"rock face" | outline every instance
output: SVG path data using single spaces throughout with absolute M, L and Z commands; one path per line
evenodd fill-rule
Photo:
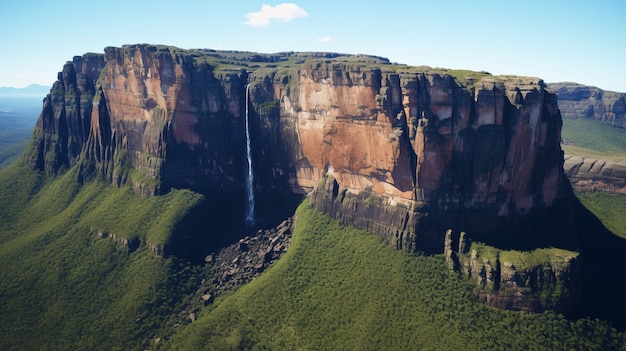
M 116 185 L 131 184 L 139 195 L 163 194 L 173 187 L 190 188 L 210 195 L 209 200 L 224 208 L 223 198 L 244 205 L 245 145 L 244 123 L 245 119 L 246 84 L 250 84 L 250 114 L 252 154 L 259 218 L 276 210 L 277 200 L 293 194 L 311 194 L 311 205 L 346 223 L 377 233 L 401 250 L 442 252 L 445 229 L 465 231 L 478 240 L 506 234 L 510 237 L 530 235 L 508 231 L 531 217 L 534 221 L 570 199 L 571 193 L 562 167 L 563 157 L 560 147 L 561 119 L 555 95 L 538 78 L 467 76 L 461 81 L 446 70 L 392 65 L 385 59 L 369 56 L 352 56 L 327 53 L 285 53 L 272 55 L 206 50 L 190 50 L 148 45 L 134 45 L 105 49 L 105 55 L 87 54 L 67 64 L 46 100 L 30 152 L 25 155 L 30 165 L 51 175 L 76 164 L 81 171 L 78 181 L 98 177 Z
M 93 103 L 98 83 L 98 79 L 105 65 L 104 57 L 100 54 L 87 54 L 74 57 L 72 61 L 65 64 L 50 92 L 44 100 L 42 110 L 33 134 L 33 143 L 27 151 L 26 156 L 32 167 L 44 171 L 49 175 L 54 175 L 61 169 L 77 163 L 84 146 L 90 135 L 92 119 Z
M 550 83 L 549 86 L 557 95 L 559 100 L 558 105 L 564 118 L 568 118 L 572 117 L 577 118 L 583 117 L 598 120 L 622 127 L 626 127 L 626 93 L 622 93 L 602 90 L 598 88 L 574 83 L 562 82 L 560 83 Z
M 626 194 L 626 160 L 622 161 L 608 160 L 591 157 L 571 156 L 565 156 L 564 169 L 574 190 L 583 191 L 597 191 L 621 194 Z
M 398 221 L 383 220 L 393 224 L 395 232 L 385 229 L 385 237 L 398 246 L 410 250 L 440 251 L 443 244 L 443 232 L 450 227 L 472 233 L 474 238 L 483 238 L 517 222 L 523 217 L 553 206 L 566 197 L 566 183 L 562 170 L 562 154 L 559 147 L 561 121 L 555 96 L 547 91 L 540 79 L 514 78 L 498 81 L 488 77 L 462 86 L 450 75 L 426 72 L 414 74 L 388 74 L 389 88 L 381 85 L 379 92 L 388 107 L 383 110 L 389 124 L 385 132 L 390 131 L 388 148 L 393 146 L 397 161 L 388 173 L 370 172 L 369 183 L 350 183 L 336 173 L 339 168 L 352 179 L 356 178 L 353 173 L 367 174 L 364 168 L 355 173 L 353 165 L 330 168 L 337 183 L 313 191 L 315 205 L 351 224 L 366 218 L 393 217 Z M 369 221 L 369 225 L 359 225 L 379 232 L 379 224 Z M 373 197 L 381 201 L 361 201 Z M 356 150 L 367 149 L 360 143 Z M 378 117 L 377 124 L 384 124 Z

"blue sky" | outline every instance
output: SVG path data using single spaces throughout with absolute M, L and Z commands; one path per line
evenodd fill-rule
M 63 64 L 74 56 L 89 52 L 103 52 L 103 47 L 137 43 L 165 44 L 186 48 L 209 48 L 264 52 L 295 51 L 326 51 L 384 56 L 395 62 L 413 65 L 489 71 L 493 74 L 507 74 L 537 76 L 548 82 L 571 81 L 626 93 L 626 1 L 528 0 L 524 1 L 464 0 L 415 1 L 393 0 L 364 2 L 287 0 L 283 1 L 228 0 L 219 2 L 206 0 L 175 1 L 151 0 L 109 0 L 100 2 L 76 1 L 19 0 L 0 3 L 0 86 L 22 87 L 32 83 L 51 85 Z

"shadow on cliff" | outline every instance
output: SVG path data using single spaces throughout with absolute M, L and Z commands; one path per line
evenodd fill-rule
M 292 216 L 296 208 L 302 200 L 302 196 L 290 194 L 269 197 L 261 194 L 257 198 L 256 223 L 252 226 L 246 224 L 246 202 L 243 194 L 230 194 L 214 192 L 204 192 L 205 200 L 197 206 L 179 223 L 166 247 L 165 252 L 167 256 L 171 255 L 186 259 L 195 264 L 204 264 L 204 258 L 210 253 L 215 252 L 245 237 L 254 235 L 257 230 L 273 228 L 286 218 Z
M 626 329 L 626 240 L 619 238 L 604 226 L 597 218 L 573 196 L 571 203 L 563 203 L 548 210 L 546 214 L 531 216 L 503 234 L 484 237 L 475 239 L 502 249 L 529 251 L 539 247 L 557 247 L 580 252 L 582 288 L 580 305 L 567 316 L 573 319 L 588 317 L 608 320 L 621 330 Z M 518 235 L 521 233 L 533 233 L 533 235 Z
M 526 215 L 515 218 L 498 218 L 502 223 L 496 226 L 495 230 L 489 231 L 480 231 L 481 221 L 489 221 L 489 214 L 481 218 L 480 214 L 472 216 L 463 215 L 462 222 L 466 227 L 479 229 L 468 231 L 474 234 L 471 239 L 506 250 L 514 250 L 529 251 L 537 248 L 554 247 L 575 251 L 580 251 L 581 243 L 578 237 L 575 212 L 578 205 L 568 198 L 560 201 L 550 208 L 538 208 Z
M 577 317 L 596 317 L 605 319 L 613 323 L 620 330 L 626 329 L 626 240 L 617 237 L 602 224 L 599 219 L 583 206 L 580 202 L 576 201 L 575 212 L 575 220 L 578 237 L 582 247 L 581 251 L 583 288 L 583 298 L 580 313 Z
M 559 203 L 551 208 L 539 210 L 517 220 L 509 220 L 505 226 L 498 227 L 495 231 L 485 232 L 481 235 L 470 237 L 474 241 L 478 241 L 505 250 L 531 251 L 537 248 L 556 247 L 580 252 L 580 299 L 572 310 L 566 314 L 568 318 L 573 319 L 589 317 L 607 320 L 620 330 L 626 330 L 626 240 L 615 235 L 603 225 L 599 219 L 585 207 L 572 195 L 570 199 Z M 485 218 L 475 214 L 475 218 L 465 218 L 457 216 L 458 221 L 470 225 Z M 454 218 L 451 214 L 447 218 Z

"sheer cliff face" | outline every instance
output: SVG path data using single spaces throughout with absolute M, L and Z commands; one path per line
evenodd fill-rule
M 401 155 L 409 145 L 400 136 L 406 126 L 405 119 L 396 120 L 395 113 L 401 111 L 400 92 L 397 76 L 393 76 L 382 74 L 379 68 L 315 62 L 302 67 L 297 76 L 297 85 L 293 93 L 286 91 L 281 104 L 281 115 L 294 121 L 302 155 L 295 155 L 301 165 L 296 168 L 297 174 L 292 181 L 300 191 L 309 192 L 327 174 L 333 175 L 339 185 L 356 192 L 367 190 L 392 197 L 403 203 L 413 199 L 414 171 L 409 154 Z
M 172 187 L 210 188 L 220 185 L 231 185 L 240 181 L 242 173 L 240 161 L 243 155 L 239 146 L 244 142 L 240 133 L 243 84 L 246 80 L 237 74 L 214 77 L 208 65 L 195 65 L 193 58 L 163 49 L 140 47 L 107 48 L 104 58 L 107 64 L 103 71 L 98 95 L 94 102 L 97 107 L 91 119 L 91 134 L 86 146 L 86 154 L 82 164 L 90 164 L 85 173 L 86 177 L 94 170 L 116 184 L 130 182 L 138 193 L 145 194 L 160 193 Z
M 265 55 L 204 50 L 186 51 L 173 48 L 140 45 L 106 49 L 104 55 L 87 55 L 68 63 L 44 104 L 32 150 L 26 156 L 31 165 L 52 174 L 78 163 L 82 180 L 96 176 L 118 185 L 130 183 L 140 195 L 160 194 L 173 187 L 188 187 L 207 193 L 217 191 L 241 197 L 245 170 L 245 85 L 250 83 L 250 117 L 256 190 L 266 205 L 285 192 L 311 193 L 311 205 L 343 221 L 380 234 L 401 249 L 412 251 L 419 249 L 442 250 L 444 229 L 462 230 L 480 237 L 553 207 L 569 195 L 562 167 L 563 157 L 559 146 L 561 121 L 555 95 L 545 90 L 543 82 L 535 78 L 492 77 L 479 74 L 460 83 L 447 72 L 391 65 L 382 58 L 318 53 Z
M 42 110 L 33 134 L 33 143 L 27 151 L 25 156 L 33 168 L 45 170 L 48 175 L 54 175 L 60 169 L 76 163 L 83 147 L 89 136 L 94 96 L 96 89 L 96 82 L 105 64 L 103 56 L 99 54 L 86 54 L 82 56 L 75 56 L 72 61 L 65 64 L 49 94 L 44 100 Z

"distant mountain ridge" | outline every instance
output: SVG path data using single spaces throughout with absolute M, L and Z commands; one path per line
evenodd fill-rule
M 11 95 L 21 95 L 25 94 L 40 95 L 45 96 L 50 92 L 51 86 L 47 86 L 35 84 L 32 84 L 24 88 L 6 87 L 0 87 L 0 94 Z
M 565 145 L 594 149 L 596 149 L 587 142 L 594 139 L 593 133 L 602 133 L 602 138 L 619 146 L 618 153 L 622 152 L 624 145 L 622 136 L 626 125 L 626 93 L 615 92 L 572 82 L 548 83 L 548 89 L 552 90 L 557 96 L 558 106 L 564 121 L 563 141 Z M 614 153 L 613 157 L 594 155 L 567 154 L 569 149 L 565 148 L 565 154 L 564 169 L 574 189 L 578 191 L 597 191 L 626 194 L 626 163 L 622 157 L 616 157 Z M 566 128 L 575 126 L 587 126 L 582 136 L 587 143 L 582 143 L 580 138 L 573 142 L 565 131 Z
M 548 88 L 554 92 L 558 98 L 558 105 L 563 118 L 577 118 L 584 117 L 602 121 L 615 126 L 626 127 L 626 93 L 617 92 L 605 90 L 595 87 L 571 82 L 548 83 Z

